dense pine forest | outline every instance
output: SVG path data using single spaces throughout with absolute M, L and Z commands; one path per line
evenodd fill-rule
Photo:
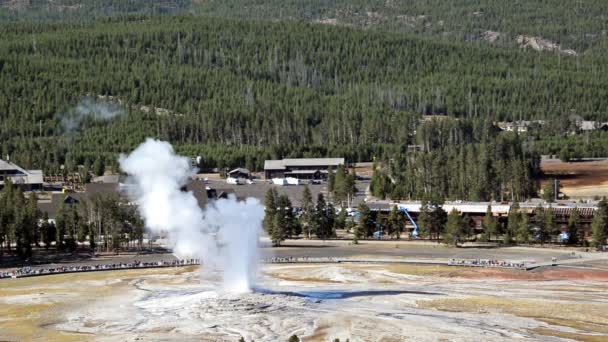
M 259 171 L 265 159 L 289 157 L 344 156 L 349 162 L 398 160 L 376 188 L 378 194 L 414 199 L 440 188 L 446 197 L 523 199 L 535 193 L 539 154 L 559 154 L 566 148 L 573 157 L 605 157 L 607 133 L 595 132 L 586 136 L 572 135 L 562 126 L 575 118 L 608 121 L 608 57 L 604 55 L 606 38 L 604 2 L 525 1 L 352 1 L 255 1 L 64 1 L 11 1 L 0 9 L 0 136 L 1 152 L 25 167 L 43 168 L 47 172 L 75 169 L 76 165 L 104 164 L 115 167 L 116 156 L 151 136 L 171 141 L 181 154 L 204 156 L 204 168 L 243 166 Z M 521 135 L 495 132 L 494 121 L 546 120 L 545 128 Z M 520 34 L 543 37 L 558 42 L 562 48 L 543 52 L 519 48 L 513 39 Z M 496 42 L 474 38 L 486 29 L 504 33 Z M 484 191 L 470 177 L 480 172 L 494 184 Z M 404 152 L 408 145 L 423 145 L 425 149 L 408 158 Z M 423 25 L 409 23 L 407 15 L 432 21 Z M 337 17 L 337 25 L 314 23 Z M 394 177 L 410 180 L 393 186 Z M 414 173 L 428 178 L 414 183 Z M 407 16 L 391 21 L 388 16 Z
M 514 38 L 520 35 L 539 36 L 559 43 L 565 48 L 581 52 L 590 49 L 603 49 L 607 48 L 606 23 L 608 16 L 608 3 L 600 0 L 577 1 L 573 0 L 537 0 L 515 1 L 491 0 L 454 0 L 450 1 L 438 0 L 311 0 L 307 1 L 295 0 L 263 0 L 253 1 L 231 0 L 209 0 L 198 2 L 194 9 L 201 14 L 248 19 L 305 21 L 360 28 L 411 34 L 449 41 L 485 41 L 492 36 L 482 34 L 487 31 L 499 33 L 496 39 L 489 39 L 493 43 L 505 46 L 514 46 Z
M 117 156 L 134 148 L 148 136 L 170 141 L 182 155 L 203 156 L 202 170 L 241 166 L 260 171 L 266 159 L 306 157 L 344 157 L 348 162 L 375 161 L 370 190 L 378 198 L 421 199 L 434 205 L 448 199 L 522 201 L 538 195 L 541 155 L 557 155 L 564 159 L 608 156 L 608 131 L 581 132 L 576 125 L 582 120 L 608 122 L 608 2 L 599 0 L 579 1 L 547 0 L 510 1 L 496 0 L 335 0 L 206 0 L 29 0 L 0 1 L 0 153 L 26 168 L 42 168 L 47 173 L 81 171 L 101 174 L 108 168 L 117 171 Z M 115 198 L 99 199 L 80 208 L 62 208 L 54 226 L 44 218 L 42 227 L 31 223 L 41 219 L 34 196 L 27 197 L 9 185 L 0 194 L 0 244 L 14 242 L 19 255 L 30 256 L 33 243 L 71 250 L 88 235 L 91 248 L 106 235 L 104 249 L 120 247 L 127 235 L 142 242 L 141 220 L 132 212 L 123 211 Z M 326 238 L 345 226 L 344 210 L 335 218 L 332 202 L 319 197 L 315 206 L 311 197 L 299 222 L 282 210 L 267 216 L 265 226 L 277 245 L 286 236 L 304 234 Z M 510 218 L 504 241 L 528 241 L 529 223 Z M 497 121 L 535 121 L 525 133 L 500 131 Z M 364 204 L 355 237 L 370 236 L 374 226 Z M 606 202 L 593 227 L 595 241 L 605 241 Z M 351 172 L 349 182 L 332 180 L 334 199 L 350 192 L 355 178 Z M 289 208 L 284 198 L 270 192 L 266 202 Z M 403 224 L 395 212 L 389 220 L 396 233 Z M 464 233 L 447 228 L 452 241 L 457 243 Z M 456 219 L 445 214 L 449 227 L 463 227 Z M 443 230 L 421 232 L 425 236 L 443 235 Z M 493 235 L 490 222 L 484 228 L 491 239 Z M 85 219 L 95 211 L 99 220 Z M 423 227 L 443 227 L 432 222 Z M 286 226 L 285 232 L 271 228 Z

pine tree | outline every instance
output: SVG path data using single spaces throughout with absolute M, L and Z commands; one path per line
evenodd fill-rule
M 333 238 L 337 237 L 336 232 L 336 210 L 332 203 L 328 203 L 326 208 L 327 226 L 327 237 L 329 238 Z
M 457 247 L 460 241 L 461 242 L 466 235 L 466 230 L 465 225 L 461 216 L 459 212 L 454 208 L 448 214 L 446 227 L 444 235 L 444 242 L 447 244 L 452 244 Z
M 366 236 L 371 236 L 375 227 L 373 220 L 372 220 L 370 208 L 363 202 L 358 205 L 358 218 L 357 229 L 358 235 L 357 240 L 362 237 L 363 233 Z
M 345 177 L 344 186 L 345 190 L 344 190 L 347 203 L 347 205 L 349 208 L 352 204 L 353 198 L 357 191 L 356 185 L 356 181 L 357 177 L 354 167 Z
M 335 230 L 344 230 L 346 227 L 347 213 L 345 208 L 343 207 L 342 207 L 337 217 L 336 218 L 334 226 L 335 226 Z
M 404 222 L 404 218 L 402 213 L 398 210 L 397 206 L 393 206 L 389 214 L 388 221 L 388 225 L 389 229 L 388 234 L 395 237 L 396 239 L 400 239 L 401 234 L 403 229 Z
M 542 197 L 545 201 L 550 202 L 555 202 L 556 193 L 555 190 L 555 179 L 550 179 L 545 185 L 543 188 L 543 192 Z
M 435 238 L 438 243 L 440 238 L 443 233 L 444 233 L 448 215 L 444 209 L 438 204 L 433 204 L 434 209 L 431 213 L 431 233 Z
M 529 220 L 528 215 L 523 214 L 525 215 L 522 215 L 520 220 L 516 236 L 516 239 L 518 243 L 528 243 L 530 238 L 529 225 Z
M 263 225 L 265 230 L 267 234 L 271 236 L 274 226 L 274 219 L 276 215 L 277 211 L 277 195 L 275 189 L 270 189 L 266 192 L 265 199 L 265 216 L 263 221 Z
M 67 229 L 67 217 L 66 208 L 64 202 L 62 202 L 59 207 L 56 214 L 55 228 L 56 228 L 55 246 L 57 250 L 63 251 L 65 247 L 64 242 L 64 237 L 66 233 Z
M 592 224 L 592 245 L 595 247 L 600 247 L 606 243 L 607 236 L 605 232 L 606 223 L 605 218 L 601 215 L 596 214 L 593 219 Z
M 42 217 L 41 228 L 41 240 L 44 244 L 45 249 L 48 250 L 55 236 L 53 231 L 52 230 L 53 227 L 49 221 L 48 213 L 44 212 Z
M 336 169 L 334 179 L 334 185 L 332 190 L 333 192 L 334 203 L 339 204 L 341 207 L 343 203 L 347 198 L 349 193 L 347 186 L 348 187 L 347 179 L 345 170 L 343 165 L 339 165 Z
M 96 176 L 103 176 L 105 172 L 105 168 L 104 159 L 101 157 L 97 157 L 93 165 L 93 170 Z
M 301 206 L 301 210 L 300 221 L 302 228 L 306 234 L 309 240 L 312 236 L 313 230 L 314 228 L 315 210 L 310 190 L 306 184 L 302 193 Z
M 568 244 L 575 245 L 579 243 L 583 239 L 579 239 L 582 232 L 580 228 L 580 216 L 578 208 L 574 208 L 571 213 L 569 218 L 568 225 Z
M 319 193 L 317 197 L 317 201 L 315 211 L 315 223 L 316 233 L 317 237 L 324 240 L 329 237 L 329 225 L 327 213 L 327 205 L 324 198 L 323 194 Z
M 284 224 L 284 231 L 285 237 L 290 237 L 295 234 L 295 218 L 294 218 L 292 205 L 287 195 L 281 194 L 278 200 L 278 211 L 277 215 L 283 216 Z
M 419 232 L 420 236 L 425 237 L 430 237 L 431 233 L 431 229 L 432 221 L 431 212 L 426 201 L 422 201 L 418 222 L 419 228 Z
M 598 209 L 595 213 L 592 223 L 592 245 L 595 247 L 599 247 L 605 245 L 608 237 L 608 202 L 606 198 L 603 198 L 598 204 Z
M 492 213 L 492 209 L 491 206 L 487 206 L 486 214 L 482 223 L 483 232 L 482 239 L 484 241 L 490 241 L 492 240 L 492 236 L 496 234 L 497 232 L 497 226 L 496 221 Z
M 537 217 L 537 223 L 539 230 L 539 238 L 542 244 L 546 243 L 546 242 L 551 240 L 559 231 L 556 225 L 555 220 L 553 208 L 549 207 L 545 209 L 541 208 L 537 210 L 536 219 Z
M 503 235 L 503 243 L 508 245 L 513 243 L 513 241 L 517 234 L 520 225 L 521 215 L 519 211 L 519 204 L 516 202 L 514 202 L 509 212 L 508 217 L 507 229 Z
M 270 235 L 273 246 L 280 246 L 281 242 L 285 240 L 285 234 L 284 230 L 285 224 L 284 216 L 277 214 L 273 216 L 273 220 L 272 229 Z
M 333 172 L 331 167 L 328 167 L 327 172 L 327 182 L 328 200 L 329 200 L 333 197 L 335 201 L 336 178 L 336 174 Z

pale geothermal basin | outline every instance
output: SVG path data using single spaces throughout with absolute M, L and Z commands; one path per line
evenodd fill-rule
M 262 270 L 257 292 L 245 294 L 232 294 L 214 290 L 213 284 L 220 283 L 219 277 L 206 277 L 201 281 L 199 272 L 195 267 L 120 271 L 60 275 L 0 281 L 0 340 L 68 341 L 73 340 L 128 341 L 168 340 L 187 341 L 237 341 L 242 336 L 248 341 L 286 341 L 289 336 L 296 334 L 306 341 L 332 341 L 336 338 L 353 341 L 507 341 L 529 339 L 547 341 L 567 340 L 608 341 L 608 283 L 601 278 L 557 277 L 541 272 L 478 270 L 440 266 L 368 265 L 324 264 L 320 265 L 266 265 Z

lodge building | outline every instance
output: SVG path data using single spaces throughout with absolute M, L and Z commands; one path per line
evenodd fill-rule
M 285 178 L 290 177 L 298 179 L 326 179 L 329 171 L 335 171 L 339 165 L 344 165 L 345 161 L 344 158 L 302 158 L 298 159 L 266 160 L 264 166 L 265 179 L 280 178 Z

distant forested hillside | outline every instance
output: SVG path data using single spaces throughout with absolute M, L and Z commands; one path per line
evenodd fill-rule
M 606 57 L 592 54 L 574 58 L 551 53 L 543 54 L 497 48 L 487 45 L 468 45 L 415 38 L 391 33 L 371 32 L 348 28 L 298 23 L 243 22 L 194 16 L 134 16 L 127 18 L 107 18 L 90 22 L 56 22 L 42 23 L 26 21 L 0 24 L 0 137 L 3 155 L 11 154 L 24 164 L 55 168 L 64 163 L 79 164 L 100 154 L 114 160 L 115 153 L 128 150 L 148 135 L 170 140 L 191 155 L 204 152 L 215 166 L 249 165 L 257 169 L 267 157 L 343 155 L 350 161 L 365 160 L 386 155 L 403 145 L 415 143 L 419 115 L 445 114 L 479 122 L 531 118 L 566 118 L 573 113 L 592 119 L 608 119 L 608 65 Z M 66 130 L 65 120 L 84 97 L 112 96 L 129 113 L 111 121 L 87 120 L 76 131 Z
M 563 49 L 572 49 L 579 52 L 606 48 L 608 40 L 608 2 L 600 0 L 447 0 L 275 0 L 245 1 L 241 0 L 209 0 L 198 2 L 197 11 L 207 14 L 249 19 L 282 20 L 300 20 L 378 30 L 412 34 L 446 40 L 466 41 L 487 40 L 504 45 L 515 45 L 515 38 L 520 35 L 542 37 L 562 45 Z
M 192 10 L 193 6 L 193 0 L 0 0 L 0 20 L 5 21 L 22 21 L 26 20 L 49 21 L 62 21 L 66 20 L 79 21 L 87 21 L 97 17 L 121 16 L 130 15 L 156 15 L 175 14 L 187 11 Z
M 541 38 L 578 53 L 604 51 L 608 46 L 608 2 L 601 0 L 518 0 L 511 1 L 495 0 L 245 0 L 41 0 L 0 0 L 0 20 L 25 20 L 29 19 L 44 20 L 89 20 L 96 17 L 131 15 L 135 14 L 156 15 L 184 13 L 230 18 L 279 21 L 302 21 L 411 34 L 449 41 L 479 41 L 504 46 L 527 45 L 516 41 L 518 36 Z M 541 40 L 540 45 L 547 45 Z
M 27 1 L 12 0 L 0 2 L 0 153 L 26 166 L 56 172 L 74 170 L 81 164 L 100 171 L 104 163 L 115 167 L 116 154 L 127 151 L 151 135 L 172 142 L 181 154 L 204 155 L 204 168 L 244 166 L 258 171 L 268 158 L 342 156 L 350 162 L 377 160 L 392 166 L 374 177 L 374 193 L 417 199 L 433 193 L 441 198 L 524 199 L 537 192 L 538 154 L 561 154 L 579 157 L 608 156 L 608 133 L 571 134 L 574 120 L 608 121 L 608 58 L 605 52 L 608 5 L 602 1 L 502 1 L 494 0 L 312 1 L 278 0 L 236 1 L 144 0 Z M 493 121 L 544 120 L 545 124 L 519 137 L 512 133 L 498 133 Z

